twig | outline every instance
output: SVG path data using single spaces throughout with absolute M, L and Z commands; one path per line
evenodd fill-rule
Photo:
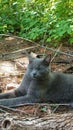
M 30 105 L 28 106 L 35 105 L 40 105 L 38 104 L 44 105 L 48 105 L 52 106 L 56 105 L 63 106 L 70 106 L 70 104 L 68 103 L 26 103 L 18 105 L 17 105 L 14 107 L 25 106 Z
M 4 109 L 8 111 L 8 110 L 11 111 L 20 113 L 28 115 L 27 113 L 21 110 L 16 109 L 12 108 L 6 106 L 0 105 L 0 108 Z
M 51 58 L 51 63 L 53 61 L 58 54 L 58 51 L 59 53 L 61 46 L 62 48 L 62 43 L 55 53 L 52 59 Z
M 15 51 L 7 53 L 0 54 L 0 59 L 4 60 L 15 59 L 15 58 L 24 56 L 24 52 L 26 55 L 26 51 L 36 48 L 40 47 L 40 45 L 34 45 L 36 46 L 27 47 L 29 48 L 22 49 Z M 17 55 L 16 56 L 16 54 L 17 54 Z
M 47 49 L 47 45 L 46 45 L 43 55 L 44 57 L 45 55 L 45 53 Z
M 57 109 L 58 109 L 60 105 L 57 105 L 54 109 L 53 111 L 52 109 L 52 113 L 55 113 Z
M 0 109 L 0 111 L 6 113 L 6 111 L 2 109 Z
M 6 34 L 0 34 L 0 36 L 11 37 L 17 38 L 23 40 L 30 42 L 31 42 L 37 45 L 37 43 L 28 39 L 27 39 L 17 36 Z
M 60 61 L 55 61 L 52 63 L 64 64 L 70 64 L 71 61 L 66 60 L 62 60 Z
M 68 56 L 73 57 L 73 55 L 60 51 L 58 51 L 55 49 L 54 49 L 47 47 L 47 49 L 52 51 L 55 52 L 59 53 L 60 54 Z M 46 47 L 42 45 L 41 47 L 44 48 Z

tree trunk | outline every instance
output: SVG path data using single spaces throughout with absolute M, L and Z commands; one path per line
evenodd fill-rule
M 18 116 L 14 116 L 9 114 L 3 115 L 5 114 L 0 114 L 0 130 L 73 130 L 73 113 L 67 113 L 63 114 L 51 114 L 47 116 L 41 117 L 42 118 L 38 117 L 33 117 L 27 116 L 29 117 L 23 116 L 25 117 L 20 116 L 22 117 Z

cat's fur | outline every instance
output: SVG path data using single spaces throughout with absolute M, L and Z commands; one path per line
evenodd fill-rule
M 9 92 L 0 94 L 0 105 L 4 105 L 6 106 L 13 107 L 17 106 L 21 104 L 28 103 L 72 103 L 73 101 L 73 75 L 69 74 L 66 74 L 58 72 L 51 72 L 49 67 L 50 61 L 51 60 L 50 55 L 49 55 L 44 58 L 34 58 L 30 56 L 29 57 L 29 64 L 26 73 L 23 77 L 22 81 L 19 87 L 16 89 Z

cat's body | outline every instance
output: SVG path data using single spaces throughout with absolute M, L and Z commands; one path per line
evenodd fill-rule
M 3 105 L 11 107 L 19 106 L 20 104 L 29 103 L 72 103 L 73 101 L 73 75 L 69 74 L 65 74 L 57 72 L 51 72 L 49 68 L 50 58 L 49 56 L 48 56 L 43 59 L 37 58 L 29 58 L 29 64 L 26 73 L 23 78 L 23 79 L 20 85 L 17 89 L 10 91 L 12 92 L 3 93 L 5 94 L 0 94 L 0 105 Z

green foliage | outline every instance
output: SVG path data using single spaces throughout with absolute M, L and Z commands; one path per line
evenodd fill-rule
M 42 106 L 41 109 L 42 112 L 46 112 L 48 108 L 46 107 L 48 106 Z
M 40 41 L 42 44 L 43 40 L 45 43 L 51 43 L 53 42 L 55 44 L 60 42 L 61 41 L 66 41 L 71 44 L 73 43 L 73 4 L 72 0 L 48 0 L 50 1 L 46 0 L 15 0 L 0 0 L 0 33 L 12 33 L 15 35 L 21 36 L 35 41 Z

